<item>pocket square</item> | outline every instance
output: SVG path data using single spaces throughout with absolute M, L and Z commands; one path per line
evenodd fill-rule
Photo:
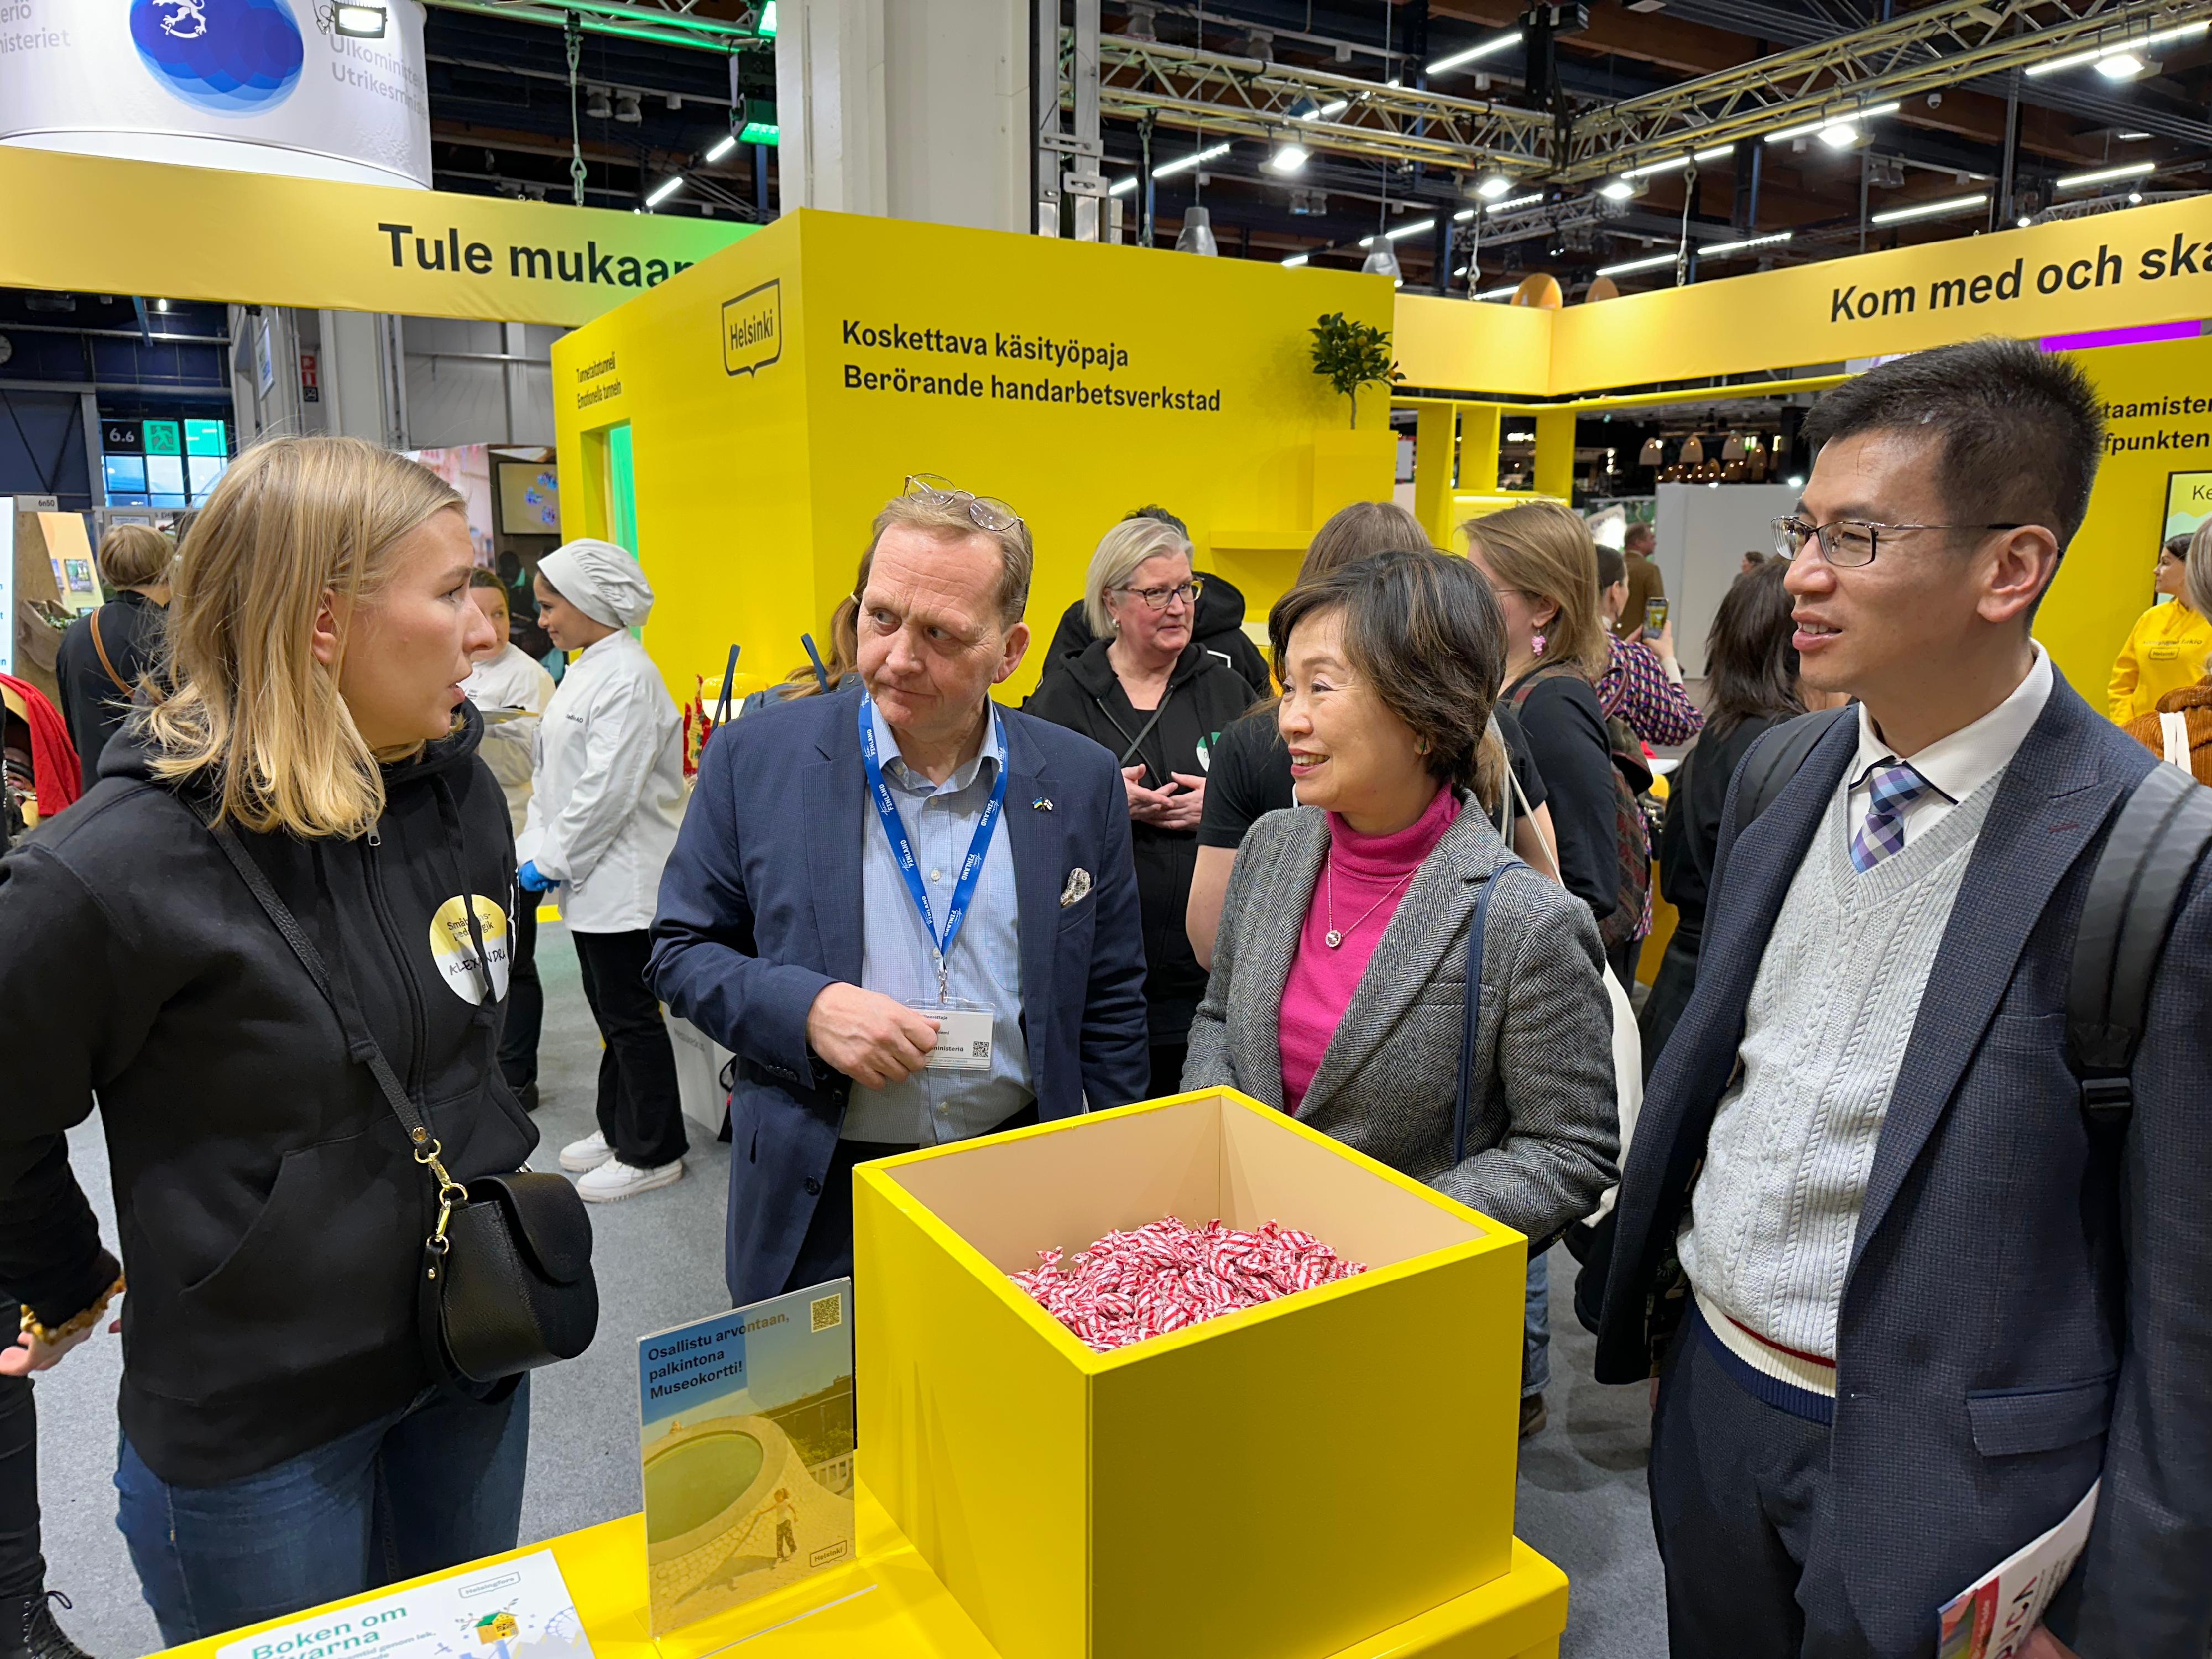
M 1069 908 L 1079 902 L 1090 893 L 1093 885 L 1091 873 L 1086 870 L 1078 867 L 1070 873 L 1059 901 L 1060 908 Z

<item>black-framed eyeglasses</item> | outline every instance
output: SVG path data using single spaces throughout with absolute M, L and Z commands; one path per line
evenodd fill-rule
M 1887 524 L 1844 519 L 1815 526 L 1794 515 L 1772 520 L 1776 551 L 1785 562 L 1797 557 L 1809 540 L 1818 537 L 1823 558 L 1832 566 L 1845 568 L 1863 567 L 1872 562 L 1882 544 L 1905 532 L 1929 530 L 2008 531 L 2027 527 L 2018 523 L 1961 524 Z
M 1024 523 L 1020 515 L 1002 500 L 981 496 L 956 486 L 941 476 L 932 474 L 908 475 L 905 482 L 904 495 L 940 509 L 964 508 L 971 520 L 984 531 L 1007 532 Z
M 1148 608 L 1156 612 L 1164 611 L 1172 601 L 1179 598 L 1188 605 L 1194 606 L 1203 588 L 1203 578 L 1194 577 L 1174 586 L 1139 588 L 1124 586 L 1112 590 L 1142 600 Z

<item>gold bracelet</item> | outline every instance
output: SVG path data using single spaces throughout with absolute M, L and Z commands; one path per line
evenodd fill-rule
M 96 1325 L 115 1297 L 125 1290 L 125 1279 L 120 1275 L 100 1297 L 94 1304 L 58 1327 L 49 1328 L 40 1323 L 27 1304 L 21 1308 L 20 1329 L 46 1346 L 58 1346 Z

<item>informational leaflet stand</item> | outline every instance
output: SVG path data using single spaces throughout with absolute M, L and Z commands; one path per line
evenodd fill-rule
M 592 1650 L 567 1584 L 550 1550 L 465 1571 L 386 1596 L 261 1631 L 218 1648 L 215 1659 L 357 1659 L 362 1656 L 404 1656 L 404 1659 L 591 1659 Z
M 2095 1484 L 2064 1520 L 2021 1549 L 1940 1608 L 1939 1659 L 2013 1659 L 2021 1653 L 2084 1549 L 2094 1516 L 2100 1486 Z
M 640 1340 L 641 1431 L 651 1628 L 656 1637 L 725 1612 L 854 1556 L 854 1425 L 850 1279 L 841 1279 L 647 1336 Z

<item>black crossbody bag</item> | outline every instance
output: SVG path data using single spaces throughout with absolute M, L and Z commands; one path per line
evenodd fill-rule
M 437 1224 L 423 1243 L 417 1285 L 418 1327 L 425 1358 L 437 1381 L 481 1399 L 502 1399 L 525 1371 L 583 1353 L 595 1335 L 599 1303 L 590 1263 L 592 1232 L 583 1202 L 570 1182 L 557 1174 L 526 1170 L 480 1176 L 465 1185 L 453 1180 L 441 1161 L 441 1149 L 372 1034 L 349 989 L 336 983 L 316 948 L 235 835 L 226 825 L 210 830 L 219 847 L 337 1014 L 351 1059 L 369 1069 L 406 1135 L 411 1155 L 437 1187 Z M 467 906 L 475 971 L 483 975 L 488 957 L 472 905 Z

